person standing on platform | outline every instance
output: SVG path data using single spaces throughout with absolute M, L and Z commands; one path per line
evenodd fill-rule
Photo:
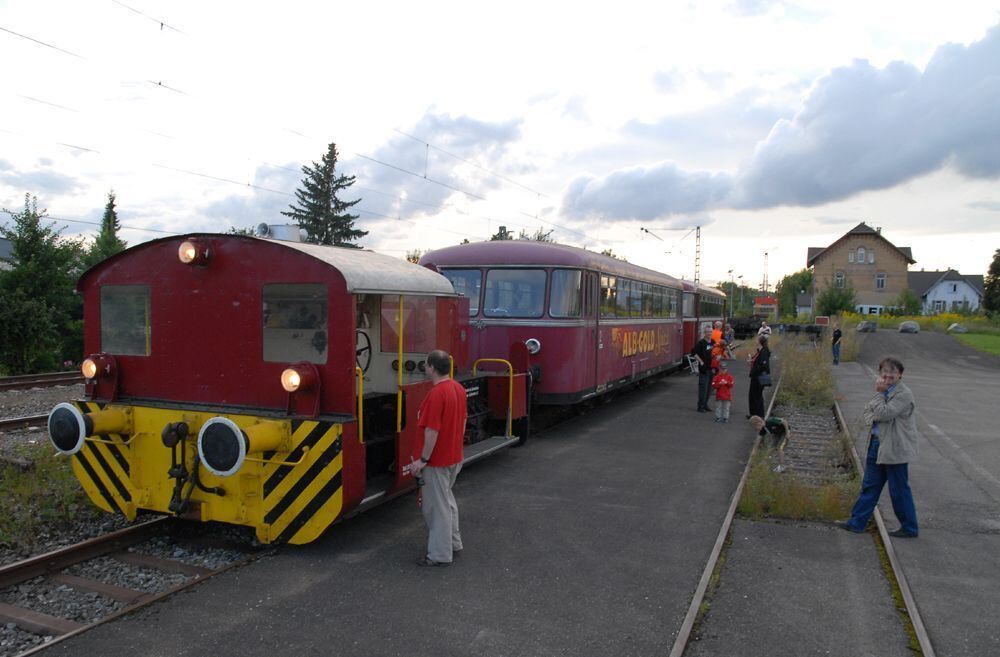
M 732 389 L 735 382 L 733 377 L 728 371 L 728 367 L 726 361 L 719 361 L 719 370 L 712 380 L 712 386 L 716 393 L 716 414 L 715 421 L 728 423 L 729 419 L 732 395 Z
M 425 372 L 434 385 L 421 405 L 418 415 L 418 425 L 423 431 L 423 440 L 416 440 L 413 461 L 403 468 L 423 484 L 421 508 L 429 533 L 426 555 L 417 562 L 420 566 L 448 566 L 463 548 L 460 532 L 458 507 L 452 492 L 463 458 L 463 442 L 467 417 L 466 394 L 464 387 L 450 378 L 450 355 L 442 350 L 434 350 L 427 355 Z
M 690 354 L 698 360 L 699 366 L 699 378 L 697 412 L 707 412 L 711 410 L 708 405 L 709 396 L 711 391 L 712 372 L 711 365 L 713 344 L 711 338 L 712 328 L 706 325 L 702 330 L 702 337 L 694 346 Z
M 758 330 L 758 337 L 763 336 L 767 338 L 771 337 L 772 330 L 770 326 L 768 326 L 767 322 L 762 320 L 760 328 Z
M 868 449 L 861 491 L 848 520 L 834 523 L 840 528 L 857 533 L 863 532 L 876 507 L 883 488 L 888 483 L 893 510 L 900 524 L 899 528 L 889 532 L 890 536 L 900 538 L 916 538 L 919 533 L 916 511 L 908 479 L 908 463 L 915 458 L 919 436 L 916 424 L 915 401 L 912 391 L 901 382 L 904 366 L 899 360 L 888 356 L 879 363 L 879 375 L 875 386 L 876 394 L 864 409 L 863 416 L 865 423 L 870 426 Z
M 841 345 L 842 333 L 837 323 L 833 324 L 832 345 L 833 365 L 839 365 L 841 352 Z
M 712 354 L 714 359 L 721 361 L 725 356 L 726 347 L 724 342 L 723 323 L 717 319 L 713 324 L 712 336 L 713 348 Z M 718 373 L 718 369 L 713 361 L 713 376 Z
M 770 375 L 770 353 L 767 336 L 758 335 L 758 348 L 750 362 L 748 402 L 748 418 L 755 415 L 765 418 L 765 407 L 763 399 L 763 386 L 760 377 L 765 374 Z

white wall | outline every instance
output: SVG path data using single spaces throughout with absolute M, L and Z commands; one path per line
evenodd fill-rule
M 930 314 L 937 311 L 942 312 L 951 311 L 953 302 L 957 302 L 960 306 L 966 300 L 970 310 L 975 310 L 979 307 L 980 295 L 974 288 L 965 281 L 947 280 L 938 283 L 928 291 L 924 306 L 924 313 Z M 944 309 L 936 309 L 936 301 L 944 301 Z

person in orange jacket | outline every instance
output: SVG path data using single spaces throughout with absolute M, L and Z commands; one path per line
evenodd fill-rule
M 723 360 L 718 360 L 718 373 L 713 377 L 712 386 L 716 393 L 716 422 L 728 422 L 729 418 L 732 396 L 732 389 L 735 383 L 733 376 L 729 373 L 727 363 Z

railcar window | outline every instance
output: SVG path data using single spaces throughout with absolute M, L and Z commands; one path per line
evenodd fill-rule
M 663 306 L 665 290 L 659 286 L 653 286 L 652 312 L 652 316 L 658 318 L 664 317 Z
M 601 294 L 600 307 L 601 317 L 615 317 L 616 313 L 616 277 L 601 276 Z
M 616 316 L 620 318 L 625 318 L 629 317 L 630 298 L 630 281 L 620 278 L 617 279 L 616 310 Z
M 482 272 L 478 269 L 444 269 L 440 272 L 450 280 L 458 294 L 468 297 L 470 301 L 469 315 L 474 316 L 478 314 L 479 310 L 481 291 Z
M 683 316 L 688 317 L 696 317 L 695 308 L 694 293 L 683 292 Z
M 486 276 L 486 289 L 484 299 L 484 316 L 489 317 L 503 317 L 534 318 L 541 317 L 544 311 L 546 272 L 540 269 L 490 269 Z
M 315 363 L 326 363 L 328 354 L 328 329 L 327 290 L 324 284 L 265 284 L 262 294 L 263 342 L 263 360 L 267 362 L 294 362 L 304 360 Z
M 669 304 L 669 317 L 680 317 L 680 303 L 681 291 L 667 288 L 667 292 Z
M 582 272 L 578 270 L 571 270 L 557 269 L 552 271 L 549 312 L 551 317 L 581 317 L 581 288 Z
M 645 318 L 650 318 L 654 316 L 653 311 L 654 302 L 653 301 L 653 286 L 649 283 L 641 283 L 641 316 Z
M 101 315 L 101 350 L 116 355 L 138 355 L 145 356 L 150 354 L 150 287 L 141 285 L 132 285 L 112 286 L 102 286 L 100 293 Z

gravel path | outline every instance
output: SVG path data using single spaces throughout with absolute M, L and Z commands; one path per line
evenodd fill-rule
M 10 418 L 46 414 L 58 403 L 80 398 L 84 396 L 84 384 L 76 384 L 67 386 L 61 386 L 23 390 L 10 390 L 0 392 L 0 418 Z M 0 458 L 9 457 L 19 458 L 26 449 L 48 441 L 45 427 L 33 427 L 26 429 L 0 431 Z

